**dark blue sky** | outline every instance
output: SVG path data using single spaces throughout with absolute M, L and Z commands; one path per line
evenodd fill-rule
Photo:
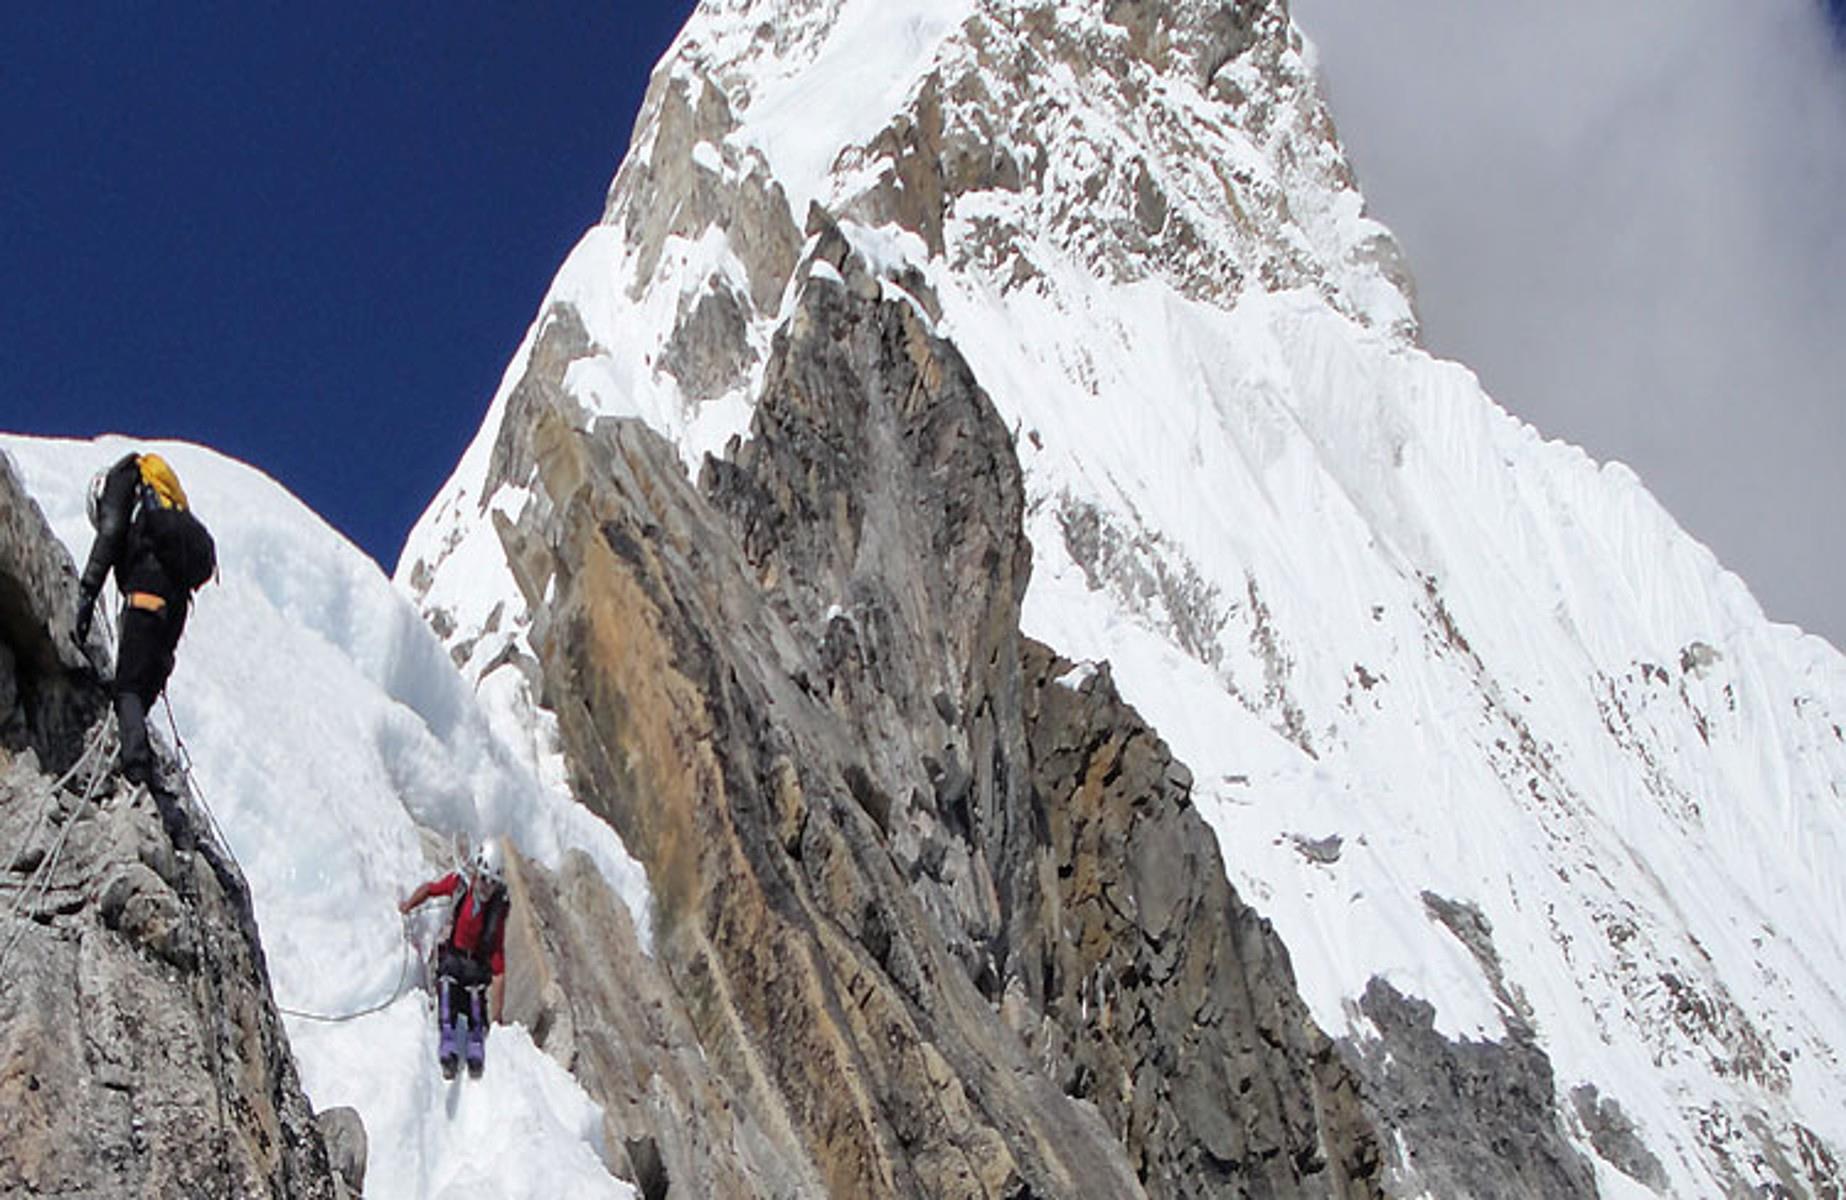
M 558 264 L 599 213 L 652 67 L 694 7 L 692 0 L 635 3 L 398 5 L 225 3 L 131 6 L 4 5 L 0 23 L 0 430 L 78 436 L 117 432 L 206 443 L 273 474 L 390 569 L 405 534 L 467 445 Z

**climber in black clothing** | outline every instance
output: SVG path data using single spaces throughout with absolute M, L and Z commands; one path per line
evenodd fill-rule
M 121 742 L 120 767 L 125 778 L 154 790 L 170 835 L 177 837 L 185 822 L 162 794 L 146 729 L 146 715 L 164 688 L 174 665 L 176 648 L 187 621 L 191 592 L 215 572 L 215 548 L 203 525 L 191 513 L 176 475 L 160 456 L 129 454 L 91 481 L 87 512 L 97 535 L 80 582 L 76 629 L 79 644 L 87 642 L 98 597 L 112 569 L 123 600 L 113 697 Z

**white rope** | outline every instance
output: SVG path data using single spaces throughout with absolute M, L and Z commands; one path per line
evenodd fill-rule
M 228 839 L 198 784 L 189 749 L 179 732 L 170 701 L 163 692 L 162 697 L 180 766 L 190 794 L 206 817 L 219 847 L 242 875 L 242 870 Z M 407 916 L 404 925 L 405 940 L 401 948 L 400 974 L 390 997 L 383 1001 L 351 1013 L 332 1015 L 288 1007 L 277 1002 L 277 1010 L 282 1014 L 304 1020 L 325 1023 L 344 1023 L 387 1009 L 409 991 L 407 984 L 410 973 Z
M 329 1015 L 300 1010 L 277 1004 L 278 1011 L 285 1015 L 319 1023 L 336 1024 L 344 1023 L 382 1011 L 394 1004 L 410 991 L 408 984 L 411 961 L 408 926 L 409 916 L 405 914 L 402 920 L 404 937 L 400 949 L 400 975 L 389 998 L 383 1001 L 350 1013 L 338 1015 Z
M 163 690 L 161 701 L 165 708 L 179 762 L 179 766 L 190 796 L 205 815 L 217 846 L 237 869 L 239 876 L 243 875 L 241 864 L 237 859 L 228 839 L 206 799 L 195 774 L 189 749 L 179 733 L 170 700 Z
M 21 848 L 30 846 L 42 827 L 58 792 L 95 758 L 98 750 L 105 744 L 111 725 L 110 720 L 105 718 L 75 763 L 57 780 L 41 794 L 38 809 L 25 836 L 18 843 Z M 36 867 L 21 890 L 21 896 L 30 889 L 39 874 Z M 18 914 L 22 901 L 18 896 L 8 911 L 9 920 Z M 40 868 L 45 860 L 41 859 Z
M 77 824 L 78 814 L 94 800 L 105 773 L 97 771 L 92 773 L 77 811 L 65 822 L 51 850 L 35 868 L 9 908 L 8 918 L 14 929 L 0 955 L 0 987 L 11 978 L 5 968 L 31 922 L 32 910 L 48 895 L 71 830 Z M 24 845 L 34 838 L 57 793 L 105 743 L 109 722 L 105 720 L 83 755 L 45 794 L 38 818 Z M 32 898 L 36 887 L 37 899 Z

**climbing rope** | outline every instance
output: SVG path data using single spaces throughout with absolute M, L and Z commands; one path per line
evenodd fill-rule
M 75 822 L 74 818 L 66 822 L 50 852 L 43 857 L 20 887 L 8 909 L 8 924 L 12 925 L 15 918 L 29 915 L 34 907 L 48 894 L 69 833 Z M 76 762 L 43 793 L 27 834 L 18 844 L 23 848 L 31 844 L 43 826 L 58 793 L 89 765 L 93 765 L 107 746 L 113 719 L 106 719 L 100 724 Z M 14 928 L 4 948 L 0 948 L 0 985 L 12 977 L 6 973 L 6 966 L 28 925 L 22 922 Z M 82 799 L 84 806 L 93 800 L 103 777 L 101 771 L 92 771 Z
M 205 1026 L 200 1032 L 210 1040 L 214 1093 L 217 1111 L 216 1157 L 224 1186 L 223 1195 L 234 1195 L 230 1150 L 231 1137 L 227 1112 L 224 1039 L 222 1026 L 226 1011 L 216 975 L 209 965 L 213 960 L 222 961 L 222 955 L 201 912 L 196 895 L 189 895 L 191 920 L 199 946 L 198 970 L 194 974 L 194 1000 Z M 185 891 L 192 894 L 193 888 L 187 887 Z M 201 1000 L 201 992 L 209 997 Z
M 214 843 L 212 851 L 230 861 L 240 878 L 244 874 L 227 837 L 210 807 L 198 782 L 189 750 L 179 732 L 170 699 L 164 689 L 161 696 L 187 795 L 206 816 Z M 218 1112 L 218 1157 L 227 1195 L 232 1193 L 230 1134 L 226 1109 L 226 1089 L 222 1030 L 215 1024 L 211 1031 L 214 1083 Z M 217 978 L 206 967 L 203 958 L 198 974 L 211 997 L 201 1012 L 222 1014 L 224 1010 Z M 210 957 L 223 961 L 211 932 L 195 904 L 192 917 L 202 951 L 210 950 Z
M 39 796 L 39 807 L 24 838 L 20 838 L 20 846 L 31 846 L 31 841 L 38 836 L 54 800 L 65 785 L 74 779 L 98 757 L 98 751 L 103 750 L 109 741 L 109 732 L 113 727 L 113 715 L 99 725 L 75 763 Z M 37 882 L 47 860 L 41 859 L 7 911 L 7 919 L 15 918 L 23 902 L 22 897 Z M 102 774 L 91 774 L 89 786 L 83 795 L 87 799 L 93 796 Z
M 332 1015 L 293 1008 L 277 1003 L 277 1010 L 284 1015 L 315 1022 L 335 1024 L 349 1022 L 384 1010 L 408 993 L 411 961 L 409 946 L 408 915 L 402 921 L 404 937 L 401 949 L 400 974 L 389 999 L 351 1013 Z M 181 769 L 189 791 L 207 817 L 216 840 L 239 873 L 243 872 L 228 839 L 199 786 L 189 750 L 179 732 L 170 701 L 163 692 L 162 699 Z
M 18 843 L 22 848 L 29 845 L 37 836 L 51 807 L 57 793 L 90 763 L 96 756 L 97 751 L 104 745 L 111 727 L 109 718 L 104 720 L 76 761 L 62 776 L 41 793 L 37 810 L 26 834 Z M 19 901 L 8 912 L 9 918 L 17 914 Z M 32 881 L 30 878 L 26 886 L 30 887 Z M 33 874 L 34 880 L 37 874 L 36 869 Z
M 58 793 L 88 767 L 89 777 L 76 812 L 65 822 L 49 853 L 43 857 L 9 907 L 8 919 L 29 913 L 48 896 L 77 815 L 94 802 L 109 772 L 101 769 L 103 759 L 107 757 L 115 724 L 113 712 L 101 722 L 76 762 L 43 793 L 38 810 L 21 845 L 26 847 L 36 838 Z M 218 1155 L 228 1188 L 230 1167 L 228 1159 L 229 1136 L 225 1097 L 226 1086 L 221 1038 L 215 1029 L 209 1034 L 213 1042 L 213 1075 L 218 1114 Z M 20 920 L 0 952 L 0 987 L 11 977 L 6 967 L 30 922 Z M 204 1013 L 218 1013 L 224 1007 L 214 979 L 202 980 L 213 996 L 199 1006 Z M 202 949 L 209 947 L 209 931 L 195 910 L 192 920 Z M 198 975 L 209 975 L 203 968 Z
M 336 1015 L 321 1014 L 292 1008 L 277 1003 L 278 1011 L 288 1016 L 315 1022 L 330 1024 L 346 1023 L 382 1011 L 391 1006 L 408 993 L 411 961 L 409 931 L 409 915 L 404 913 L 402 923 L 404 936 L 400 951 L 400 974 L 389 998 L 373 1005 L 348 1013 Z
M 243 875 L 241 864 L 237 859 L 229 841 L 205 797 L 195 774 L 189 750 L 179 732 L 170 701 L 164 690 L 161 697 L 178 757 L 180 769 L 190 797 L 196 801 L 200 810 L 204 812 L 216 841 L 216 845 L 237 869 L 239 876 Z
M 48 894 L 70 832 L 77 822 L 73 819 L 66 822 L 53 846 L 51 853 L 42 861 L 18 899 L 27 902 L 25 913 L 42 901 Z M 0 982 L 9 979 L 6 968 L 14 950 L 21 940 L 29 922 L 22 921 L 17 923 L 4 949 L 0 949 Z M 83 798 L 83 803 L 88 804 L 94 797 L 94 782 Z M 38 890 L 37 899 L 31 897 L 35 882 Z M 13 915 L 20 915 L 17 902 Z

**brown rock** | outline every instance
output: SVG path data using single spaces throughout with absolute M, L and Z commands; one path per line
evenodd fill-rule
M 533 482 L 540 497 L 501 533 L 530 598 L 552 591 L 532 640 L 580 797 L 614 825 L 648 872 L 654 899 L 652 958 L 638 952 L 620 907 L 581 861 L 554 878 L 525 870 L 535 977 L 517 986 L 517 1006 L 602 1103 L 638 1184 L 694 1179 L 696 1194 L 976 1197 L 1236 1194 L 1251 1179 L 1275 1195 L 1371 1195 L 1377 1154 L 1339 1066 L 1305 1018 L 1278 941 L 1236 901 L 1184 792 L 1189 776 L 1105 687 L 1076 696 L 1048 682 L 1050 655 L 1019 638 L 1019 604 L 1029 573 L 1021 481 L 1009 438 L 961 359 L 906 303 L 879 301 L 877 282 L 822 216 L 814 255 L 838 275 L 807 274 L 796 315 L 778 338 L 750 439 L 690 487 L 671 447 L 638 422 L 600 421 L 586 434 L 552 380 L 564 354 L 515 394 L 525 409 L 495 451 L 506 478 Z

